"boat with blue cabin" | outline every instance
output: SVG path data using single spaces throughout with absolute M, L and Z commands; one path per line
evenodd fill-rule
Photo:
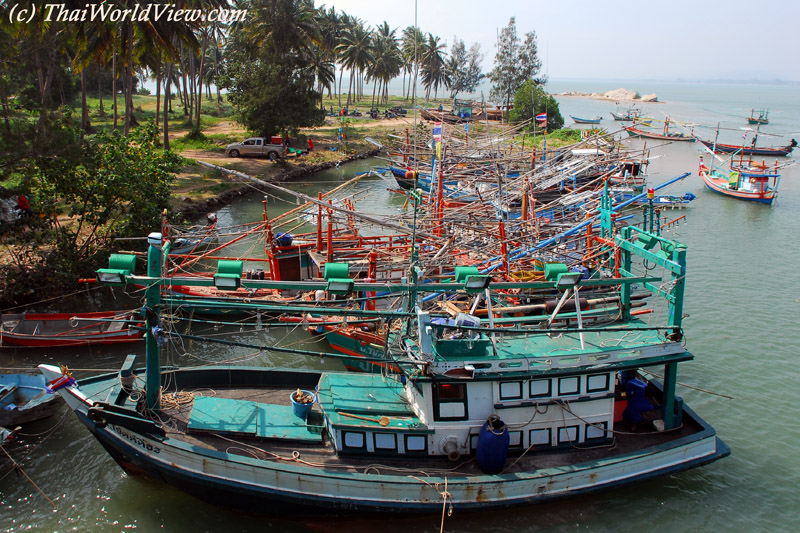
M 701 158 L 699 173 L 706 187 L 710 190 L 723 195 L 743 200 L 772 205 L 777 197 L 781 176 L 776 167 L 772 173 L 766 165 L 754 167 L 747 165 L 734 165 L 730 171 L 726 171 L 720 168 L 708 168 Z

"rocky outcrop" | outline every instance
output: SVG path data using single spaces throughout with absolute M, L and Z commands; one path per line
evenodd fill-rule
M 593 92 L 581 92 L 569 91 L 558 94 L 561 96 L 566 96 L 581 97 L 617 101 L 615 102 L 626 101 L 659 102 L 656 93 L 643 96 L 640 96 L 638 92 L 628 89 L 620 88 L 603 93 Z

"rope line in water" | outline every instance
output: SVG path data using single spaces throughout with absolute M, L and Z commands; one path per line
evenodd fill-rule
M 55 510 L 59 510 L 56 505 L 28 475 L 23 469 L 21 465 L 15 461 L 2 445 L 0 448 L 3 452 L 13 464 L 16 471 L 21 472 L 28 480 L 39 492 L 51 505 Z

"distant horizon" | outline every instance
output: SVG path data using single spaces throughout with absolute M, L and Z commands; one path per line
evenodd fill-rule
M 636 0 L 607 0 L 601 3 L 576 0 L 485 3 L 477 0 L 442 0 L 438 2 L 405 0 L 315 0 L 315 6 L 325 5 L 359 18 L 372 28 L 386 21 L 400 36 L 405 28 L 416 24 L 423 33 L 432 33 L 450 46 L 454 37 L 465 42 L 467 47 L 476 42 L 484 53 L 483 70 L 488 73 L 493 67 L 498 32 L 514 17 L 520 41 L 530 31 L 536 32 L 542 74 L 554 79 L 627 79 L 759 81 L 800 84 L 800 62 L 789 59 L 800 49 L 800 34 L 796 27 L 800 14 L 800 1 L 761 0 L 755 7 L 749 0 L 730 0 L 724 4 L 686 0 L 643 2 Z

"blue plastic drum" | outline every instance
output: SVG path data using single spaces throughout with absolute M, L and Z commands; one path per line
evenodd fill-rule
M 476 460 L 479 467 L 485 474 L 499 474 L 503 469 L 506 462 L 509 447 L 510 437 L 505 423 L 496 415 L 491 415 L 480 431 L 476 453 Z

